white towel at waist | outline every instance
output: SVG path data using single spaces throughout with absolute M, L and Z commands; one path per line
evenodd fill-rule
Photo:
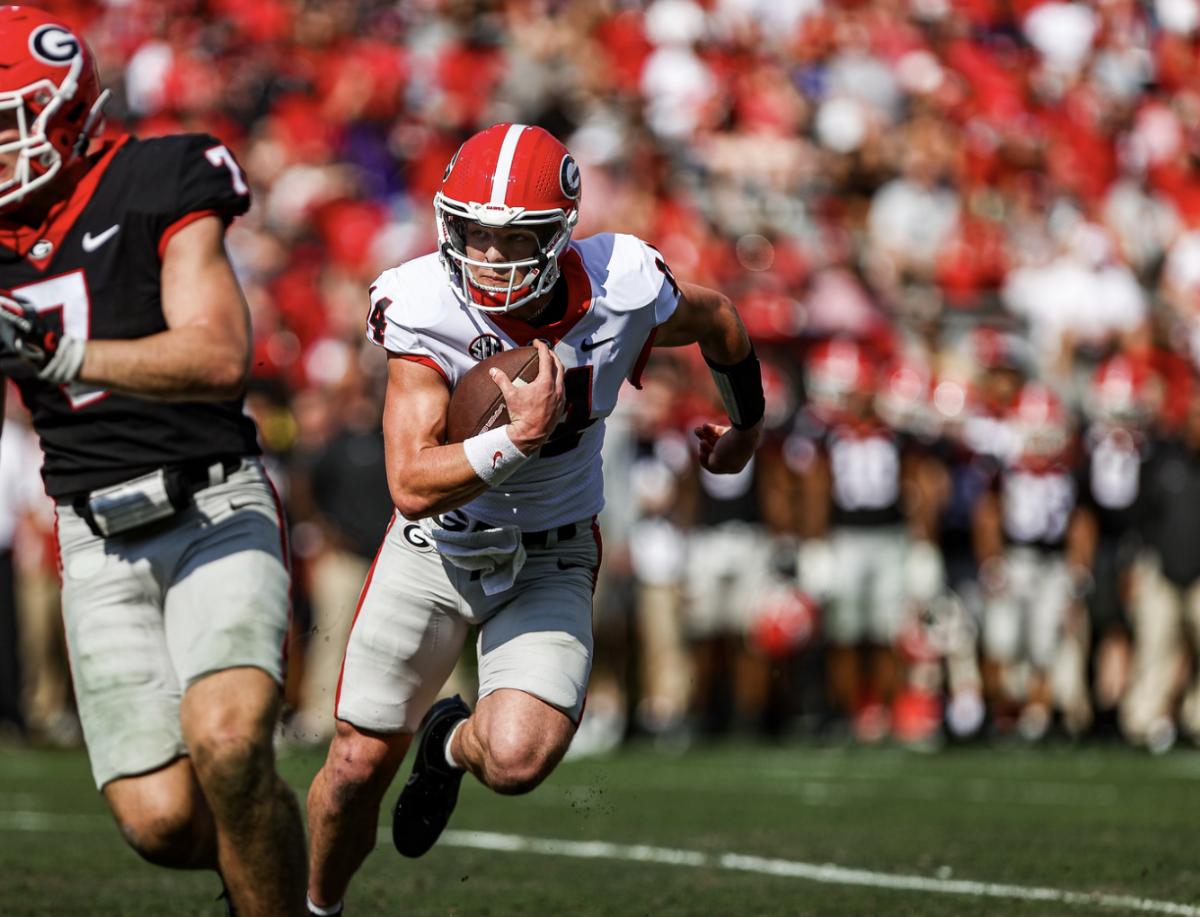
M 480 580 L 484 593 L 490 596 L 511 588 L 528 557 L 521 539 L 521 530 L 513 524 L 474 532 L 454 531 L 443 528 L 432 519 L 426 519 L 421 522 L 422 527 L 435 543 L 441 556 L 458 568 L 469 571 L 481 571 Z

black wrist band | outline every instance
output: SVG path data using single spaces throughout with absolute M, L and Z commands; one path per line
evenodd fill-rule
M 728 365 L 717 363 L 705 356 L 705 360 L 709 367 L 733 427 L 739 430 L 747 430 L 757 425 L 764 415 L 765 405 L 760 365 L 752 344 L 748 355 L 736 364 Z

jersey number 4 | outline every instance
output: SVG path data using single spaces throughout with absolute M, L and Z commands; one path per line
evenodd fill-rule
M 368 318 L 368 325 L 373 342 L 382 347 L 385 342 L 386 318 L 385 313 L 392 301 L 384 296 L 373 303 Z M 373 286 L 371 292 L 375 291 Z
M 85 341 L 90 335 L 91 306 L 89 293 L 83 270 L 76 270 L 71 272 L 15 288 L 11 291 L 30 304 L 38 313 L 60 312 L 63 333 Z M 78 410 L 107 396 L 109 392 L 75 383 L 61 387 L 72 408 Z

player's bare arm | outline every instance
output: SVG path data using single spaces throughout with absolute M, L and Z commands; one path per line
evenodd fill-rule
M 1004 587 L 1003 538 L 1000 502 L 997 494 L 993 492 L 986 492 L 979 499 L 972 520 L 972 532 L 974 549 L 980 570 L 980 583 L 987 592 L 992 593 L 1000 591 Z
M 249 375 L 250 347 L 250 323 L 248 309 L 224 249 L 224 223 L 216 216 L 198 219 L 171 237 L 164 254 L 161 275 L 163 311 L 168 330 L 135 340 L 89 340 L 78 380 L 93 386 L 161 400 L 226 399 L 240 395 Z
M 449 511 L 471 501 L 490 487 L 469 459 L 466 445 L 460 443 L 444 444 L 446 413 L 451 392 L 438 372 L 422 364 L 389 353 L 388 382 L 383 420 L 389 487 L 395 505 L 407 519 L 417 519 Z M 508 437 L 526 457 L 540 449 L 561 418 L 563 402 L 562 364 L 539 340 L 539 374 L 532 383 L 518 388 L 500 371 L 493 377 L 503 392 L 509 411 Z
M 807 540 L 823 539 L 828 536 L 830 527 L 830 518 L 832 482 L 828 455 L 823 451 L 818 451 L 807 468 L 801 473 L 800 484 L 800 535 Z
M 682 281 L 678 283 L 680 294 L 679 303 L 671 317 L 659 327 L 655 341 L 656 347 L 675 347 L 698 344 L 705 357 L 722 364 L 733 364 L 745 358 L 751 350 L 750 339 L 731 301 L 723 293 L 695 284 Z
M 758 446 L 762 433 L 762 400 L 761 383 L 751 341 L 731 301 L 723 294 L 698 285 L 684 282 L 679 285 L 681 295 L 675 312 L 658 330 L 654 346 L 671 347 L 698 344 L 712 371 L 726 405 L 735 421 L 731 426 L 706 423 L 694 431 L 700 442 L 700 460 L 703 467 L 714 473 L 735 473 L 744 468 Z M 743 410 L 750 412 L 745 423 L 738 423 L 735 416 Z
M 1066 534 L 1065 555 L 1068 567 L 1077 596 L 1082 596 L 1095 585 L 1093 577 L 1096 553 L 1099 537 L 1099 524 L 1094 512 L 1084 506 L 1076 506 L 1071 515 Z

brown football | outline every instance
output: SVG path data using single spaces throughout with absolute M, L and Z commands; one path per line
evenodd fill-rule
M 447 413 L 446 443 L 460 442 L 470 437 L 508 423 L 509 415 L 501 390 L 488 374 L 491 368 L 499 368 L 516 384 L 518 379 L 527 384 L 538 376 L 538 352 L 534 346 L 525 346 L 503 351 L 483 360 L 465 374 L 452 391 Z

